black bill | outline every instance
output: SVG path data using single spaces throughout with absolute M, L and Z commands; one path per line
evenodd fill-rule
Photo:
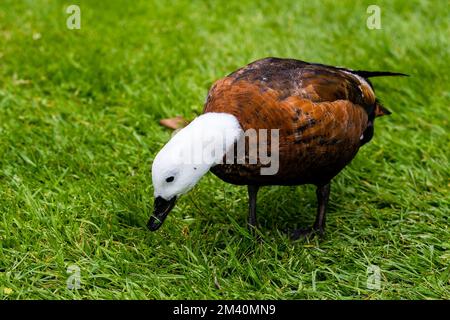
M 150 218 L 147 224 L 148 229 L 151 231 L 155 231 L 160 228 L 164 221 L 167 216 L 170 212 L 174 206 L 176 201 L 176 197 L 174 197 L 169 200 L 165 200 L 165 199 L 161 197 L 156 197 L 154 203 L 154 212 L 152 216 Z

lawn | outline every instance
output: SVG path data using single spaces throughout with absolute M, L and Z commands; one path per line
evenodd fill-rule
M 450 7 L 447 1 L 376 1 L 381 9 L 381 29 L 368 29 L 366 8 L 375 1 L 161 1 L 33 1 L 0 0 L 0 299 L 407 299 L 450 299 L 450 172 L 449 159 Z M 191 120 L 201 112 L 208 88 L 217 79 L 254 60 L 267 56 L 288 57 L 357 69 L 397 71 L 412 75 L 408 78 L 374 78 L 376 93 L 393 114 L 377 120 L 374 139 L 362 148 L 351 164 L 333 182 L 325 239 L 293 242 L 283 232 L 284 228 L 307 226 L 314 220 L 316 201 L 312 186 L 263 188 L 258 197 L 258 215 L 262 240 L 257 242 L 246 232 L 247 202 L 246 188 L 226 184 L 209 172 L 191 193 L 181 198 L 161 229 L 151 234 L 145 227 L 154 205 L 150 169 L 153 158 L 172 133 L 158 124 L 159 119 L 179 115 Z M 81 10 L 81 30 L 68 30 L 66 6 L 77 3 Z M 68 289 L 78 271 L 81 279 L 80 289 Z M 379 286 L 367 285 L 376 275 L 380 275 Z

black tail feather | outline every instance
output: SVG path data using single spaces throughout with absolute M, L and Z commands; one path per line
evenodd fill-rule
M 367 71 L 359 70 L 355 70 L 351 72 L 365 78 L 375 77 L 386 76 L 409 76 L 409 75 L 402 73 L 393 72 L 381 71 Z

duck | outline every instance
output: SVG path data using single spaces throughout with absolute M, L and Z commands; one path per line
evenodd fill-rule
M 373 139 L 375 118 L 391 114 L 375 95 L 374 87 L 369 78 L 384 76 L 408 76 L 403 73 L 383 71 L 371 71 L 355 70 L 293 59 L 269 57 L 251 63 L 214 82 L 207 95 L 202 114 L 176 133 L 155 156 L 151 169 L 154 194 L 154 211 L 147 224 L 148 229 L 152 231 L 159 229 L 179 198 L 192 189 L 207 172 L 211 172 L 226 183 L 248 187 L 248 211 L 247 226 L 250 231 L 255 232 L 257 225 L 256 211 L 257 195 L 261 187 L 276 185 L 283 186 L 293 186 L 311 184 L 316 187 L 317 207 L 315 220 L 312 226 L 290 231 L 291 239 L 297 239 L 324 234 L 327 208 L 330 195 L 332 179 L 350 163 L 362 146 Z

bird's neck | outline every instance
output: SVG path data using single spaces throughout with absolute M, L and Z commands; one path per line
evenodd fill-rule
M 174 136 L 170 142 L 179 146 L 181 145 L 183 150 L 183 161 L 201 165 L 205 169 L 209 170 L 210 167 L 222 160 L 225 155 L 239 138 L 242 134 L 242 130 L 237 118 L 230 114 L 224 113 L 205 113 L 193 120 L 189 125 L 182 129 Z

